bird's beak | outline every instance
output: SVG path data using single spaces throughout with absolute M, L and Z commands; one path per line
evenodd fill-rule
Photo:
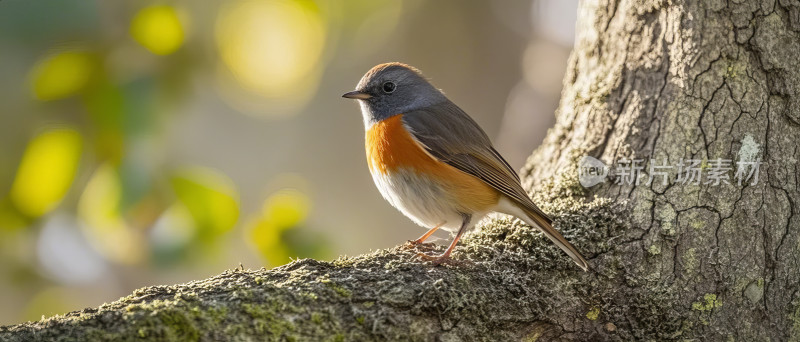
M 343 98 L 355 99 L 364 100 L 368 99 L 372 97 L 373 96 L 369 94 L 364 92 L 358 91 L 352 91 L 342 95 Z

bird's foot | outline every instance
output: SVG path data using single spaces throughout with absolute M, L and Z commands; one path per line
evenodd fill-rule
M 416 240 L 409 240 L 402 246 L 408 249 L 415 249 L 420 246 L 424 244 L 423 240 L 418 239 Z
M 407 249 L 413 249 L 417 247 L 417 246 L 421 244 L 419 241 L 415 240 L 407 240 L 406 243 L 401 246 Z
M 417 252 L 417 257 L 423 261 L 429 261 L 435 266 L 437 266 L 443 263 L 449 263 L 453 262 L 453 261 L 449 255 L 441 254 L 443 255 L 432 256 L 421 252 Z

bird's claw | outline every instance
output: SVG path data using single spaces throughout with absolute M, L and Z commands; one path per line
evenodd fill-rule
M 415 248 L 422 244 L 422 242 L 418 240 L 408 240 L 403 246 L 403 247 L 413 249 L 411 248 Z
M 423 261 L 430 261 L 435 266 L 451 261 L 451 257 L 444 255 L 432 256 L 421 252 L 417 252 L 416 256 Z

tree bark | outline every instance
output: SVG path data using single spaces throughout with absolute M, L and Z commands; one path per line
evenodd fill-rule
M 577 326 L 580 338 L 617 339 L 781 340 L 800 340 L 800 220 L 800 150 L 800 4 L 796 1 L 604 1 L 582 3 L 578 39 L 566 80 L 557 123 L 524 172 L 531 183 L 575 164 L 576 156 L 589 155 L 611 164 L 621 160 L 654 159 L 657 165 L 677 165 L 688 159 L 701 159 L 706 173 L 717 158 L 732 159 L 734 170 L 739 162 L 762 160 L 758 182 L 737 183 L 731 170 L 729 184 L 677 184 L 677 169 L 670 173 L 671 183 L 663 185 L 656 176 L 649 186 L 647 167 L 641 184 L 601 184 L 587 194 L 625 203 L 626 228 L 618 235 L 608 236 L 608 248 L 594 249 L 600 285 L 588 291 L 588 304 L 600 310 L 599 321 L 609 321 L 617 327 L 615 334 L 589 332 L 590 323 Z
M 800 148 L 800 4 L 795 1 L 674 1 L 582 1 L 577 41 L 565 82 L 556 125 L 522 171 L 525 184 L 564 235 L 586 254 L 594 270 L 585 274 L 533 229 L 503 216 L 487 221 L 465 238 L 454 254 L 455 263 L 436 267 L 416 259 L 414 250 L 402 247 L 329 262 L 302 260 L 270 270 L 232 270 L 210 279 L 180 285 L 143 288 L 113 303 L 39 321 L 0 328 L 0 340 L 327 340 L 336 341 L 391 340 L 435 341 L 510 340 L 542 341 L 717 340 L 800 340 Z M 608 181 L 587 189 L 579 184 L 578 163 L 586 154 L 613 166 L 622 159 L 655 159 L 657 165 L 676 165 L 683 160 L 700 159 L 707 177 L 716 159 L 731 159 L 733 164 L 760 160 L 759 181 L 738 183 L 731 169 L 727 184 L 680 184 L 677 169 L 671 169 L 667 186 L 657 176 L 648 185 L 650 171 L 646 166 L 640 184 Z M 422 249 L 443 249 L 426 244 Z

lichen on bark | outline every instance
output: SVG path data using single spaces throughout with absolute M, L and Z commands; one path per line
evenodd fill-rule
M 627 295 L 647 295 L 654 283 L 666 298 L 671 322 L 655 335 L 616 323 L 616 334 L 602 339 L 617 339 L 629 332 L 633 338 L 697 338 L 711 340 L 779 340 L 800 339 L 793 328 L 800 286 L 798 223 L 800 122 L 800 59 L 795 57 L 800 48 L 800 5 L 793 1 L 651 1 L 647 2 L 601 1 L 583 3 L 580 29 L 555 126 L 524 172 L 531 183 L 571 163 L 572 153 L 586 153 L 611 165 L 622 159 L 655 160 L 656 164 L 678 165 L 684 159 L 700 159 L 706 172 L 718 158 L 731 160 L 732 168 L 728 184 L 678 184 L 677 168 L 670 171 L 668 186 L 656 181 L 646 185 L 649 170 L 645 168 L 642 184 L 604 184 L 592 189 L 590 194 L 629 202 L 630 229 L 614 239 L 626 247 L 623 276 L 636 280 L 635 284 L 617 283 Z M 738 182 L 734 177 L 738 162 L 762 161 L 758 182 Z M 712 293 L 721 306 L 701 306 L 709 310 L 693 310 Z M 624 313 L 635 302 L 617 299 L 612 304 Z
M 578 322 L 560 323 L 552 319 L 562 312 L 581 312 L 582 320 L 596 319 L 600 309 L 588 295 L 597 284 L 595 275 L 582 272 L 535 230 L 509 218 L 499 217 L 485 222 L 480 229 L 467 235 L 456 251 L 454 262 L 443 266 L 434 266 L 417 258 L 415 249 L 402 246 L 355 257 L 342 257 L 331 262 L 304 259 L 270 270 L 231 270 L 210 279 L 180 285 L 143 288 L 113 303 L 21 325 L 0 328 L 0 340 L 25 341 L 34 338 L 65 341 L 92 340 L 157 340 L 172 341 L 195 340 L 314 340 L 345 341 L 368 340 L 520 340 L 534 336 L 546 340 L 569 333 Z M 591 202 L 561 197 L 550 205 L 551 210 L 564 210 L 557 220 L 566 236 L 581 246 L 604 241 L 622 224 L 610 209 L 615 205 L 600 199 Z M 539 195 L 547 197 L 574 191 L 574 183 L 567 188 L 552 184 Z M 443 247 L 427 244 L 419 250 L 441 252 Z M 577 300 L 563 301 L 564 295 Z

